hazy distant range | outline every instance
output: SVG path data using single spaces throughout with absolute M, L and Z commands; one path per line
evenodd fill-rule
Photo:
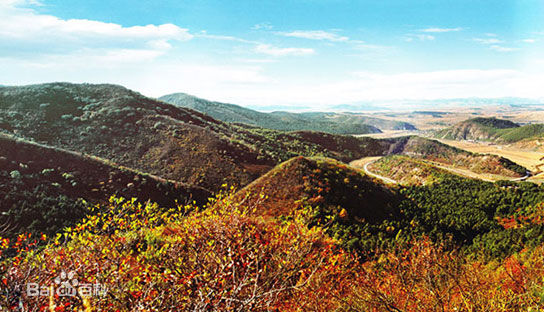
M 544 109 L 544 98 L 540 99 L 536 99 L 513 97 L 505 97 L 501 98 L 464 98 L 444 99 L 422 100 L 405 99 L 393 100 L 370 100 L 344 104 L 316 107 L 300 105 L 271 105 L 267 106 L 249 105 L 245 107 L 264 112 L 283 111 L 296 111 L 301 112 L 305 111 L 364 112 L 393 111 L 405 111 L 453 108 L 457 107 L 470 108 L 478 108 L 488 106 L 510 106 L 513 108 L 536 106 L 535 109 Z

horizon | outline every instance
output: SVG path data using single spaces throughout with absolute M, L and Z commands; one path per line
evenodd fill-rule
M 163 97 L 174 95 L 183 95 L 201 100 L 236 106 L 252 110 L 266 113 L 277 112 L 291 112 L 295 113 L 316 112 L 356 113 L 373 114 L 396 111 L 401 112 L 432 111 L 446 111 L 459 108 L 474 109 L 485 107 L 515 106 L 520 107 L 527 107 L 544 105 L 544 98 L 502 97 L 476 97 L 454 98 L 418 99 L 403 99 L 371 100 L 365 100 L 349 103 L 345 103 L 321 107 L 284 105 L 280 104 L 264 106 L 254 105 L 241 105 L 236 103 L 213 99 L 209 99 L 181 91 L 161 95 L 157 97 L 152 96 L 148 96 L 138 90 L 129 88 L 120 84 L 101 82 L 94 83 L 84 82 L 54 81 L 48 82 L 20 85 L 6 85 L 0 84 L 0 88 L 24 87 L 28 87 L 58 84 L 87 85 L 93 86 L 108 85 L 119 87 L 135 92 L 152 99 L 159 100 Z
M 284 2 L 264 1 L 256 5 L 248 1 L 227 4 L 216 1 L 191 1 L 183 3 L 165 0 L 153 5 L 125 0 L 112 3 L 101 1 L 75 1 L 65 4 L 59 0 L 1 0 L 0 5 L 0 35 L 3 54 L 0 59 L 5 75 L 0 85 L 24 85 L 57 81 L 118 84 L 151 97 L 181 92 L 209 100 L 235 104 L 254 109 L 276 106 L 308 108 L 314 110 L 362 102 L 403 101 L 514 97 L 536 99 L 544 98 L 540 82 L 544 80 L 544 59 L 541 54 L 544 36 L 543 3 L 538 1 L 505 1 L 499 6 L 490 1 L 475 2 L 466 0 L 453 3 L 442 1 L 395 1 L 387 2 L 329 0 Z

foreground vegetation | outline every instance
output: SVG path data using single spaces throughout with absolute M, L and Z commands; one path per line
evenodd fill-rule
M 231 188 L 200 208 L 192 204 L 170 208 L 112 197 L 107 204 L 94 206 L 84 220 L 54 236 L 21 235 L 15 239 L 2 239 L 0 266 L 3 290 L 0 301 L 5 309 L 64 311 L 184 311 L 362 311 L 500 311 L 539 310 L 544 283 L 542 276 L 544 248 L 544 189 L 531 183 L 490 183 L 448 175 L 437 175 L 438 183 L 388 190 L 376 181 L 337 161 L 322 158 L 308 159 L 300 157 L 283 164 L 248 187 L 236 192 Z M 28 283 L 58 287 L 53 281 L 64 272 L 73 272 L 79 284 L 98 284 L 106 288 L 106 296 L 89 296 L 81 290 L 73 296 L 28 296 L 25 287 Z
M 377 251 L 372 257 L 342 247 L 342 242 L 327 235 L 329 224 L 315 225 L 313 208 L 297 209 L 281 217 L 272 217 L 254 213 L 262 208 L 258 202 L 249 205 L 233 202 L 230 196 L 219 196 L 202 211 L 191 205 L 166 210 L 154 204 L 141 205 L 134 201 L 112 198 L 99 212 L 53 238 L 22 235 L 14 241 L 2 240 L 0 269 L 2 273 L 0 304 L 7 310 L 51 311 L 327 311 L 538 311 L 543 293 L 544 247 L 527 248 L 517 253 L 491 261 L 468 257 L 460 250 L 434 241 L 424 235 L 404 240 L 397 231 L 394 245 Z M 58 276 L 73 270 L 80 286 L 87 283 L 102 285 L 105 294 L 88 296 L 75 284 L 76 296 L 45 295 L 41 296 L 28 296 L 24 288 L 28 282 L 49 287 L 59 287 L 52 281 Z

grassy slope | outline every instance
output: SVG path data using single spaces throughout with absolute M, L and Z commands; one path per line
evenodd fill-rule
M 298 113 L 282 112 L 264 113 L 249 109 L 236 105 L 209 101 L 185 94 L 181 93 L 162 96 L 160 99 L 164 101 L 178 106 L 191 108 L 209 115 L 217 119 L 228 122 L 242 123 L 272 129 L 291 131 L 304 130 L 320 131 L 341 134 L 361 134 L 379 132 L 379 129 L 415 129 L 412 125 L 407 123 L 363 116 L 358 114 L 346 113 Z
M 440 176 L 452 174 L 445 170 L 438 168 L 427 163 L 404 155 L 392 155 L 390 156 L 384 157 L 370 164 L 368 167 L 371 172 L 383 176 L 388 177 L 403 185 L 425 185 L 434 183 L 438 181 Z

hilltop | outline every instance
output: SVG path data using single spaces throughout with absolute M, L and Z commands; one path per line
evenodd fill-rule
M 473 118 L 457 124 L 452 127 L 442 130 L 436 133 L 436 137 L 445 139 L 458 140 L 492 141 L 499 143 L 512 143 L 526 140 L 539 138 L 544 136 L 544 124 L 533 124 L 521 126 L 511 121 L 494 118 Z
M 287 131 L 309 130 L 340 134 L 357 134 L 378 133 L 382 130 L 415 130 L 414 126 L 408 123 L 365 116 L 360 114 L 352 113 L 326 113 L 322 112 L 306 113 L 294 113 L 281 111 L 268 113 L 259 112 L 254 110 L 231 104 L 210 101 L 182 93 L 177 93 L 160 97 L 159 99 L 177 106 L 190 108 L 201 112 L 223 121 L 228 122 L 241 123 L 271 129 Z
M 279 165 L 241 190 L 234 196 L 235 200 L 250 206 L 258 203 L 259 209 L 258 213 L 273 216 L 289 215 L 292 209 L 297 209 L 309 204 L 315 206 L 319 205 L 328 214 L 339 214 L 341 209 L 346 209 L 346 218 L 373 222 L 382 221 L 392 215 L 397 200 L 394 194 L 381 183 L 363 174 L 359 171 L 333 159 L 296 157 Z M 262 193 L 265 197 L 261 198 Z
M 49 147 L 0 134 L 0 212 L 0 224 L 4 227 L 1 231 L 3 236 L 23 230 L 34 233 L 42 232 L 53 234 L 67 225 L 73 224 L 88 213 L 87 206 L 106 202 L 113 195 L 128 198 L 136 198 L 142 202 L 149 200 L 167 207 L 173 207 L 179 204 L 195 201 L 200 204 L 206 202 L 210 192 L 198 187 L 178 183 L 116 165 L 103 159 L 61 149 Z

